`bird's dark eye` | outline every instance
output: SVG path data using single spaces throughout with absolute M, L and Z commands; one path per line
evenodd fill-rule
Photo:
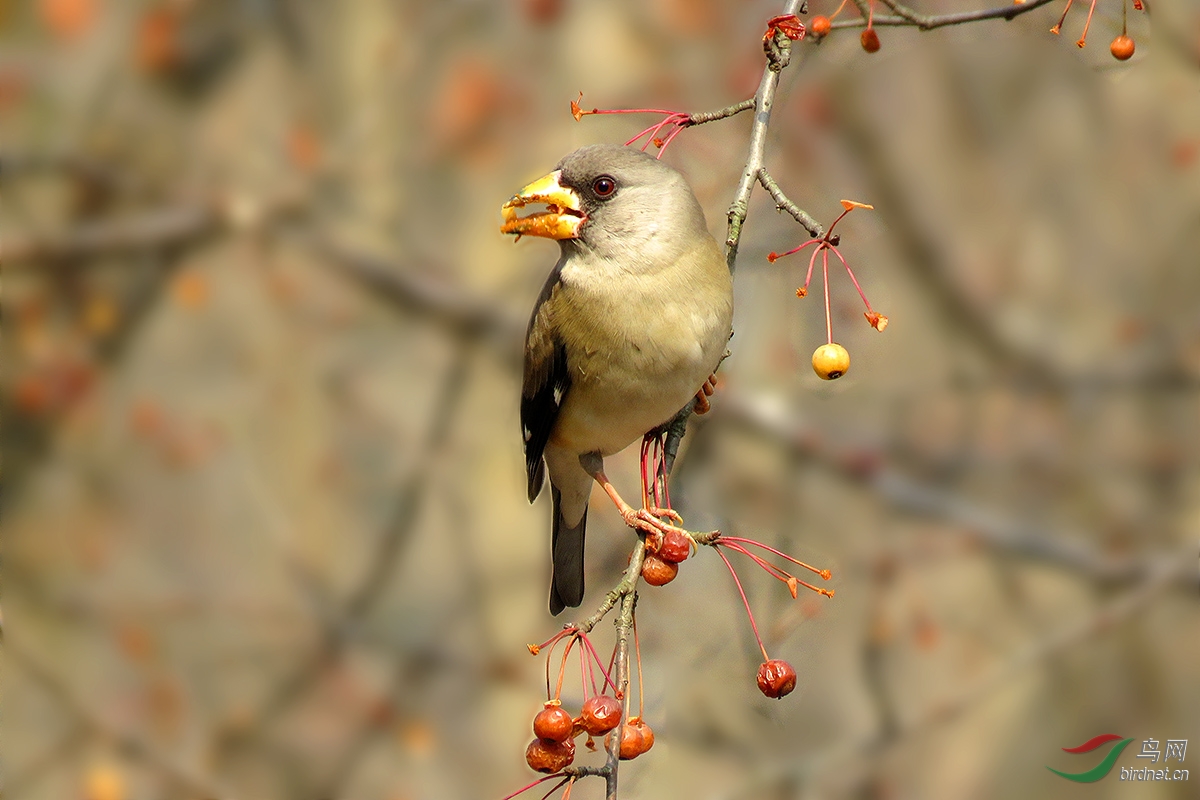
M 612 195 L 616 189 L 616 181 L 612 178 L 608 176 L 601 176 L 594 181 L 592 188 L 596 196 L 600 198 L 606 198 Z

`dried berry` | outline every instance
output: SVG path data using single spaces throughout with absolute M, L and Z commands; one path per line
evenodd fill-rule
M 873 27 L 869 27 L 862 32 L 860 39 L 862 48 L 869 53 L 875 53 L 880 49 L 881 45 L 878 35 Z
M 646 752 L 654 745 L 654 735 L 649 726 L 637 717 L 633 717 L 630 721 L 621 726 L 621 736 L 619 756 L 623 760 L 631 760 Z
M 668 563 L 677 564 L 687 559 L 690 554 L 691 543 L 686 535 L 678 531 L 668 531 L 663 536 L 659 549 L 656 553 L 657 557 Z
M 793 667 L 785 661 L 778 659 L 774 659 L 765 662 L 760 666 L 757 677 L 757 682 L 761 692 L 768 697 L 777 699 L 785 696 L 794 690 L 797 676 Z
M 526 759 L 529 766 L 536 771 L 546 773 L 554 773 L 570 765 L 574 759 L 575 751 L 574 741 L 570 739 L 560 742 L 554 742 L 536 738 L 528 745 L 526 753 Z
M 641 752 L 646 752 L 653 747 L 655 740 L 655 736 L 652 729 L 645 721 L 634 717 L 633 724 L 642 734 L 644 748 Z
M 611 695 L 595 695 L 587 700 L 583 705 L 581 712 L 581 722 L 584 731 L 591 735 L 599 735 L 607 733 L 612 730 L 619 724 L 622 714 L 621 704 Z
M 678 565 L 664 560 L 656 555 L 647 555 L 643 561 L 642 570 L 642 578 L 651 586 L 662 586 L 672 581 L 678 573 Z
M 817 348 L 812 357 L 812 366 L 817 375 L 824 380 L 831 380 L 841 377 L 848 369 L 850 365 L 850 356 L 844 347 L 836 343 L 830 343 Z
M 1135 44 L 1132 38 L 1125 34 L 1122 34 L 1114 39 L 1110 46 L 1110 51 L 1114 58 L 1122 61 L 1127 60 L 1133 56 L 1135 49 Z
M 570 739 L 573 731 L 573 721 L 571 715 L 566 711 L 555 701 L 550 701 L 535 717 L 533 723 L 533 731 L 538 738 L 551 742 L 562 742 Z
M 818 15 L 812 18 L 809 29 L 816 38 L 821 38 L 829 34 L 831 30 L 831 20 L 825 16 Z

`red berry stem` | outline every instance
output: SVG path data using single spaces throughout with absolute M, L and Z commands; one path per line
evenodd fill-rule
M 842 263 L 849 275 L 856 289 L 869 312 L 873 310 L 853 272 L 845 259 L 840 253 L 836 247 L 829 247 Z
M 1091 0 L 1091 2 L 1083 31 L 1080 39 L 1076 43 L 1079 48 L 1085 47 L 1086 39 L 1096 4 L 1096 0 Z
M 644 717 L 644 686 L 641 657 L 640 654 L 640 640 L 638 634 L 635 614 L 632 619 L 632 625 L 638 675 L 639 711 L 638 718 Z
M 827 343 L 833 344 L 828 274 L 828 248 L 819 248 L 822 253 L 824 290 L 825 310 L 827 326 Z
M 751 552 L 741 545 L 722 540 L 718 540 L 714 545 L 724 546 L 748 557 L 769 574 L 778 579 L 786 583 L 790 579 L 795 579 L 790 574 L 778 567 L 766 561 L 759 556 Z
M 641 448 L 640 463 L 641 485 L 642 489 L 643 507 L 647 507 L 651 504 L 650 495 L 650 476 L 649 465 L 651 441 L 649 437 L 644 437 Z
M 562 777 L 562 773 L 555 773 L 538 779 L 533 782 L 500 799 L 502 800 L 510 800 L 544 782 Z
M 581 635 L 582 639 L 605 679 L 605 683 L 613 689 L 615 695 L 619 696 L 620 692 L 611 678 L 610 673 L 612 667 L 611 663 L 607 672 L 605 668 L 589 638 L 585 635 Z
M 729 560 L 719 548 L 715 548 L 717 553 L 724 562 L 733 577 L 747 613 L 757 642 L 763 655 L 764 661 L 770 660 L 762 641 L 745 593 L 740 580 L 737 574 Z
M 1073 2 L 1073 0 L 1067 0 L 1067 2 L 1061 17 L 1057 24 L 1051 28 L 1050 32 L 1056 35 L 1060 34 L 1062 25 Z
M 561 696 L 561 690 L 565 674 L 567 659 L 571 650 L 578 637 L 571 637 L 568 641 L 561 660 L 559 674 L 553 698 L 556 699 Z
M 831 20 L 837 17 L 841 13 L 845 6 L 848 0 L 842 0 L 842 2 L 834 13 L 830 15 L 829 19 Z
M 829 597 L 834 597 L 834 591 L 815 586 L 792 575 L 783 569 L 771 564 L 755 554 L 750 552 L 741 545 L 723 541 L 727 537 L 722 537 L 722 539 L 715 541 L 714 545 L 723 544 L 725 546 L 747 555 L 772 576 L 787 584 L 793 597 L 797 596 L 796 587 L 801 585 L 819 594 Z M 788 560 L 792 561 L 813 571 L 827 579 L 831 575 L 827 570 L 821 571 L 772 549 L 767 548 Z M 755 545 L 760 543 L 742 539 Z
M 568 776 L 563 778 L 563 779 L 544 794 L 540 800 L 546 800 L 555 792 L 564 785 L 573 780 L 573 778 Z
M 831 577 L 831 572 L 827 569 L 820 569 L 794 558 L 764 543 L 743 537 L 733 536 L 722 536 L 716 541 L 730 541 L 753 545 L 766 550 L 797 565 L 815 573 L 828 581 Z
M 577 630 L 574 625 L 569 624 L 545 642 L 539 645 L 528 645 L 529 652 L 535 656 L 539 654 L 541 650 L 556 643 L 564 636 Z
M 587 656 L 586 649 L 581 646 L 580 662 L 582 698 L 584 702 L 588 697 L 588 682 L 590 662 Z M 594 674 L 591 681 L 592 689 L 592 693 L 596 695 Z
M 673 140 L 677 136 L 684 130 L 686 126 L 676 124 L 677 126 L 665 139 L 659 147 L 659 158 Z

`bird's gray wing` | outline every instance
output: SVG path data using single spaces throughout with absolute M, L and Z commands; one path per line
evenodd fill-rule
M 537 497 L 543 484 L 545 469 L 543 454 L 552 429 L 570 385 L 570 376 L 565 345 L 557 335 L 553 323 L 554 295 L 560 288 L 561 260 L 549 276 L 535 305 L 527 332 L 524 359 L 524 375 L 520 410 L 528 479 L 528 496 L 531 503 Z

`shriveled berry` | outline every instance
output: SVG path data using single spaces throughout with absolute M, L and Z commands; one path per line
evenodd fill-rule
M 881 45 L 878 35 L 873 28 L 867 28 L 862 33 L 860 37 L 861 45 L 864 50 L 869 53 L 875 53 L 880 49 Z
M 574 759 L 575 751 L 574 741 L 570 739 L 560 742 L 554 742 L 536 738 L 527 747 L 526 756 L 527 764 L 536 771 L 546 773 L 554 773 L 570 765 Z
M 668 563 L 677 564 L 687 559 L 690 554 L 691 543 L 686 535 L 677 531 L 668 531 L 663 535 L 661 544 L 657 553 L 657 557 Z
M 784 660 L 774 659 L 765 662 L 760 666 L 757 677 L 757 682 L 761 692 L 768 697 L 777 699 L 785 696 L 794 690 L 797 677 L 794 668 Z
M 831 30 L 831 20 L 825 16 L 819 15 L 812 18 L 809 29 L 816 38 L 821 38 L 829 34 Z
M 662 586 L 672 581 L 678 573 L 678 565 L 664 560 L 656 555 L 647 555 L 643 561 L 642 572 L 642 578 L 649 584 L 653 586 Z
M 653 746 L 654 736 L 651 728 L 638 718 L 634 717 L 629 721 L 622 725 L 620 730 L 621 736 L 619 754 L 620 760 L 631 760 L 646 752 Z
M 583 705 L 581 712 L 581 720 L 583 729 L 590 735 L 599 735 L 607 733 L 612 730 L 619 724 L 622 714 L 621 704 L 613 697 L 609 695 L 595 695 L 587 700 Z
M 850 356 L 844 347 L 836 343 L 831 343 L 818 347 L 812 356 L 812 366 L 817 375 L 824 380 L 833 380 L 844 375 L 850 365 Z
M 555 702 L 551 700 L 535 717 L 533 723 L 533 731 L 538 738 L 551 742 L 562 742 L 570 739 L 573 731 L 573 720 L 570 714 Z
M 633 723 L 636 728 L 640 731 L 642 735 L 644 748 L 641 752 L 646 752 L 653 747 L 655 740 L 655 736 L 651 727 L 643 719 L 636 718 Z
M 1122 34 L 1114 39 L 1110 45 L 1110 51 L 1114 58 L 1122 61 L 1127 60 L 1133 56 L 1135 49 L 1135 44 L 1132 38 L 1125 34 Z

